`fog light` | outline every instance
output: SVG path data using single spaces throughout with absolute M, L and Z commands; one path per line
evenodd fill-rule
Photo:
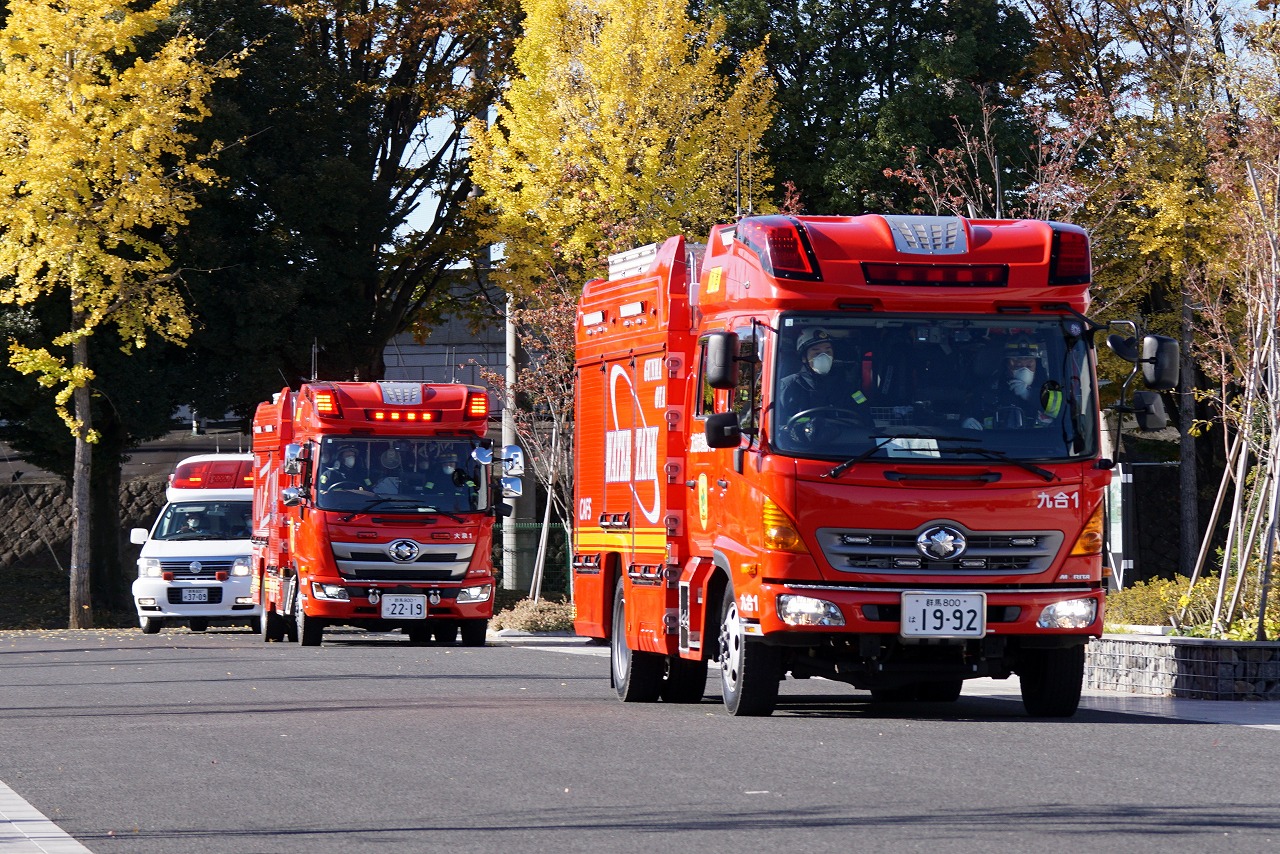
M 142 597 L 137 600 L 140 606 L 149 607 L 156 605 L 156 600 L 151 597 Z
M 235 604 L 240 605 L 251 605 L 255 604 L 254 598 L 250 596 L 244 596 L 240 597 L 235 597 Z
M 328 584 L 313 582 L 312 586 L 314 598 L 335 601 L 350 601 L 349 594 L 344 586 L 337 584 Z
M 777 596 L 777 612 L 780 619 L 789 626 L 845 626 L 845 620 L 841 611 L 834 603 L 828 601 L 806 596 L 785 594 Z
M 487 601 L 491 594 L 492 585 L 486 584 L 477 586 L 467 587 L 460 589 L 457 599 L 457 603 L 470 603 Z
M 1074 599 L 1055 603 L 1044 608 L 1037 623 L 1039 628 L 1066 629 L 1082 629 L 1092 625 L 1096 618 L 1097 610 L 1097 601 L 1093 599 Z

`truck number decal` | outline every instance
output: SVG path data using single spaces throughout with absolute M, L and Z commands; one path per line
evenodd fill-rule
M 1037 509 L 1078 509 L 1080 505 L 1080 498 L 1078 492 L 1071 493 L 1059 492 L 1053 495 L 1046 492 L 1040 492 L 1037 497 Z
M 743 614 L 755 614 L 758 610 L 758 596 L 755 594 L 748 594 L 744 593 L 739 595 L 739 611 Z

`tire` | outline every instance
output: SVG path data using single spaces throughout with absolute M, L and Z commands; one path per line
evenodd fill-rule
M 189 624 L 191 632 L 205 632 L 208 628 L 208 619 L 199 618 L 197 619 L 191 619 Z
M 452 620 L 442 620 L 438 621 L 434 621 L 434 627 L 432 631 L 437 644 L 447 644 L 451 645 L 455 643 L 457 639 L 459 631 L 459 622 Z
M 255 634 L 261 635 L 262 631 L 263 617 L 254 617 L 250 619 L 248 626 L 251 632 Z
M 1066 648 L 1023 651 L 1018 671 L 1024 707 L 1029 715 L 1036 717 L 1070 717 L 1076 712 L 1081 697 L 1085 660 L 1085 646 L 1081 644 Z
M 488 624 L 488 619 L 472 619 L 461 621 L 461 642 L 464 647 L 483 647 L 486 643 Z
M 706 691 L 708 664 L 707 660 L 693 660 L 680 658 L 676 656 L 668 656 L 667 672 L 660 689 L 661 700 L 670 703 L 693 704 L 701 702 Z
M 411 646 L 428 646 L 432 637 L 432 629 L 424 620 L 423 622 L 408 626 L 402 629 L 402 633 L 407 636 Z
M 294 612 L 295 624 L 295 636 L 300 646 L 321 646 L 324 627 L 323 621 L 313 617 L 308 617 L 305 613 L 300 592 L 295 600 Z
M 777 702 L 781 672 L 781 650 L 748 638 L 738 615 L 736 598 L 731 587 L 726 587 L 722 605 L 719 637 L 722 692 L 724 703 L 730 714 L 736 716 L 767 716 L 772 714 Z
M 157 634 L 164 626 L 164 622 L 162 618 L 146 617 L 140 617 L 140 623 L 141 631 L 145 634 Z
M 627 644 L 626 631 L 624 580 L 620 578 L 615 588 L 610 649 L 611 675 L 612 683 L 619 699 L 625 702 L 654 702 L 659 699 L 666 665 L 665 656 L 656 653 L 631 650 Z
M 260 636 L 264 643 L 279 642 L 284 640 L 286 633 L 286 626 L 284 618 L 268 606 L 264 606 L 263 615 L 259 618 Z

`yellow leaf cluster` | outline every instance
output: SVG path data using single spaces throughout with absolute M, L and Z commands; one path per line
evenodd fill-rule
M 773 84 L 765 73 L 762 49 L 744 57 L 731 81 L 720 71 L 727 62 L 722 18 L 703 31 L 677 0 L 524 0 L 525 34 L 516 49 L 517 78 L 512 82 L 491 126 L 473 122 L 472 170 L 483 203 L 474 210 L 490 243 L 505 244 L 506 285 L 516 290 L 531 290 L 555 274 L 577 285 L 598 270 L 602 258 L 610 252 L 684 232 L 696 233 L 734 216 L 740 184 L 743 206 L 766 209 L 772 174 L 760 142 L 773 113 Z
M 73 316 L 72 338 L 90 334 L 103 322 L 116 323 L 125 339 L 141 347 L 150 331 L 179 342 L 190 334 L 191 324 L 160 239 L 186 224 L 186 213 L 196 206 L 193 185 L 213 183 L 217 177 L 204 161 L 188 154 L 189 126 L 209 115 L 206 100 L 214 81 L 236 75 L 234 56 L 209 65 L 198 59 L 201 41 L 182 31 L 145 57 L 137 55 L 138 44 L 172 16 L 176 0 L 127 5 L 110 0 L 10 0 L 4 28 L 0 32 L 0 186 L 6 196 L 0 206 L 0 303 L 27 304 L 55 293 L 69 293 Z M 11 365 L 25 372 L 36 372 L 47 385 L 62 384 L 65 394 L 93 377 L 85 365 L 69 369 L 45 349 L 28 350 L 11 343 Z

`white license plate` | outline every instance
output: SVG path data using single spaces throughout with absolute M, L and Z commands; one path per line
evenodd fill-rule
M 183 588 L 181 592 L 181 601 L 185 603 L 204 603 L 208 602 L 208 590 L 204 588 Z
M 982 593 L 920 592 L 902 593 L 900 634 L 904 637 L 943 638 L 980 638 L 985 636 L 986 595 Z
M 385 619 L 426 619 L 426 596 L 418 594 L 393 594 L 381 596 L 381 616 Z

